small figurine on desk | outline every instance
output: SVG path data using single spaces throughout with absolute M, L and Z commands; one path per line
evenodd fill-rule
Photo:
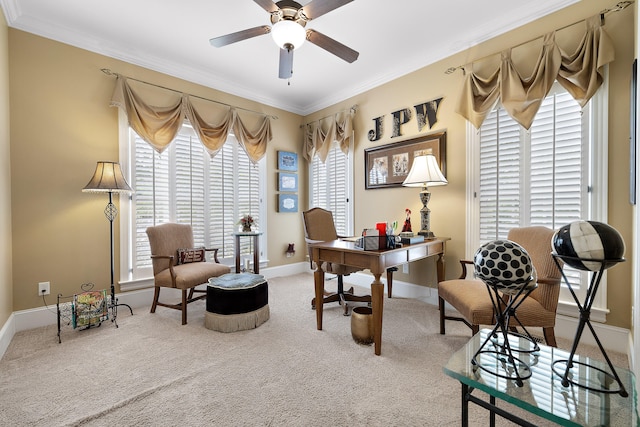
M 410 217 L 411 213 L 411 210 L 407 208 L 405 209 L 406 217 L 402 230 L 402 232 L 412 232 L 411 221 Z

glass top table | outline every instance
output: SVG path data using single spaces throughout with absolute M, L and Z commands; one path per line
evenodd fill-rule
M 532 353 L 518 352 L 517 358 L 528 365 L 532 375 L 519 388 L 514 380 L 505 379 L 511 366 L 498 358 L 496 354 L 482 353 L 476 359 L 479 366 L 472 364 L 471 360 L 491 331 L 484 328 L 451 357 L 444 368 L 445 374 L 459 381 L 462 387 L 462 426 L 468 425 L 468 401 L 489 409 L 493 426 L 496 414 L 522 425 L 535 425 L 535 420 L 531 423 L 510 414 L 503 404 L 500 408 L 494 406 L 496 398 L 512 404 L 526 411 L 563 426 L 639 426 L 636 405 L 635 378 L 628 369 L 614 367 L 629 396 L 625 397 L 616 392 L 591 391 L 607 389 L 615 390 L 618 384 L 602 372 L 609 372 L 608 365 L 592 358 L 574 355 L 573 363 L 568 372 L 573 384 L 564 387 L 561 382 L 566 368 L 570 352 L 539 344 L 540 350 Z M 526 349 L 533 344 L 522 337 L 509 335 L 509 342 L 515 347 Z M 489 394 L 490 401 L 486 402 L 471 394 L 476 389 Z

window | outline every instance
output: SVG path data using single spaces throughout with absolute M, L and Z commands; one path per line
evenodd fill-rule
M 469 151 L 470 171 L 468 180 L 469 214 L 468 256 L 472 256 L 476 248 L 489 241 L 506 237 L 509 229 L 520 226 L 542 225 L 555 229 L 579 219 L 590 219 L 606 222 L 606 182 L 603 178 L 606 170 L 606 133 L 602 128 L 600 112 L 606 95 L 606 83 L 595 97 L 583 109 L 557 82 L 542 104 L 530 129 L 526 130 L 517 123 L 499 106 L 488 116 L 478 131 L 470 126 Z M 588 274 L 565 266 L 564 271 L 581 301 L 587 288 Z M 599 306 L 602 316 L 606 311 L 606 288 L 599 293 L 599 301 L 594 302 L 594 309 Z M 576 305 L 564 285 L 561 294 L 561 302 Z M 575 308 L 565 313 L 575 313 Z
M 261 196 L 264 192 L 264 159 L 254 166 L 243 149 L 231 133 L 223 147 L 212 159 L 208 154 L 189 125 L 185 124 L 173 142 L 163 153 L 159 154 L 133 131 L 127 127 L 127 138 L 129 158 L 130 182 L 135 191 L 124 211 L 121 221 L 127 224 L 122 233 L 122 255 L 121 272 L 124 280 L 136 280 L 152 277 L 152 269 L 146 227 L 168 222 L 190 224 L 193 230 L 195 246 L 219 247 L 218 257 L 221 262 L 232 265 L 235 257 L 233 232 L 238 230 L 237 222 L 242 215 L 249 214 L 253 216 L 261 230 L 266 230 L 266 217 Z M 251 239 L 242 239 L 241 244 L 241 254 L 250 254 Z M 128 257 L 124 256 L 126 246 Z
M 338 235 L 345 236 L 350 236 L 354 233 L 352 204 L 353 186 L 353 163 L 352 156 L 344 154 L 335 142 L 328 154 L 325 164 L 321 162 L 318 156 L 314 156 L 309 172 L 310 176 L 310 208 L 319 207 L 332 211 Z M 349 153 L 354 152 L 350 146 Z

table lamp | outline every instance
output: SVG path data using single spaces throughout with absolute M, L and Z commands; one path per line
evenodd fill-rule
M 115 162 L 99 161 L 93 176 L 87 185 L 83 188 L 82 192 L 106 192 L 109 196 L 109 201 L 104 211 L 106 217 L 109 221 L 110 225 L 111 273 L 111 300 L 109 308 L 111 310 L 112 320 L 117 327 L 116 319 L 117 317 L 117 305 L 127 306 L 133 315 L 131 307 L 126 304 L 118 304 L 115 294 L 114 267 L 114 239 L 113 222 L 117 215 L 117 208 L 112 202 L 112 193 L 128 193 L 133 192 L 123 175 L 119 163 Z
M 409 187 L 422 187 L 420 194 L 420 199 L 423 205 L 421 212 L 421 229 L 417 234 L 425 236 L 426 239 L 436 238 L 434 234 L 430 229 L 430 210 L 427 205 L 430 199 L 431 194 L 428 190 L 428 186 L 445 185 L 449 183 L 442 173 L 438 165 L 436 158 L 433 154 L 428 154 L 415 157 L 409 173 L 404 181 L 402 185 Z

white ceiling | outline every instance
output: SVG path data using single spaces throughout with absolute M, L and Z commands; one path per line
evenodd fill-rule
M 289 83 L 278 78 L 279 49 L 268 34 L 219 48 L 209 45 L 210 38 L 270 23 L 268 13 L 252 0 L 121 0 L 99 1 L 77 0 L 0 0 L 9 26 L 256 101 L 302 115 L 306 115 L 413 71 L 574 3 L 580 0 L 439 0 L 356 0 L 311 21 L 306 25 L 360 52 L 358 60 L 350 64 L 308 42 L 294 52 L 294 74 Z

